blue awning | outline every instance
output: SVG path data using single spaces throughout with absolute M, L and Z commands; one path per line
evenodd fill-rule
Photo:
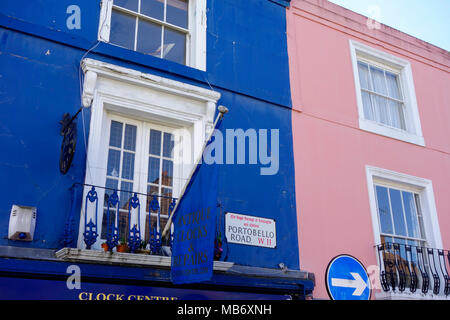
M 293 297 L 303 299 L 314 291 L 314 274 L 299 270 L 284 270 L 235 265 L 228 269 L 221 271 L 216 270 L 210 280 L 197 284 L 178 286 L 171 284 L 170 269 L 165 266 L 156 266 L 122 265 L 89 261 L 75 261 L 71 259 L 60 259 L 56 257 L 54 250 L 11 247 L 0 247 L 0 288 L 9 288 L 2 293 L 6 296 L 0 298 L 35 299 L 61 299 L 74 300 L 89 298 L 86 293 L 80 296 L 83 292 L 115 293 L 107 291 L 116 289 L 125 294 L 145 296 L 149 288 L 159 292 L 159 287 L 170 287 L 174 289 L 172 293 L 181 299 L 190 294 L 199 294 L 205 299 L 221 299 L 226 300 L 233 296 L 226 293 L 232 292 L 235 299 L 242 293 L 242 299 L 253 299 L 257 297 L 245 294 L 260 295 L 271 300 Z M 81 288 L 89 287 L 92 291 L 80 290 L 69 290 L 65 284 L 69 276 L 68 269 L 70 265 L 77 265 L 81 273 Z M 29 288 L 41 286 L 40 290 L 29 290 Z M 18 285 L 11 285 L 15 280 Z M 13 248 L 15 253 L 11 255 Z M 30 282 L 28 287 L 27 280 Z

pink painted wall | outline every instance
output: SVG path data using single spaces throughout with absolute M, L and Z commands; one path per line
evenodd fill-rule
M 344 253 L 354 255 L 366 266 L 377 264 L 374 247 L 375 243 L 370 208 L 365 166 L 369 165 L 432 180 L 442 242 L 445 249 L 450 249 L 450 150 L 450 53 L 415 38 L 385 26 L 380 30 L 369 30 L 366 25 L 367 18 L 323 0 L 293 0 L 291 8 L 287 9 L 287 28 L 293 107 L 293 130 L 300 261 L 301 269 L 315 273 L 316 281 L 315 298 L 328 298 L 325 285 L 325 273 L 327 265 L 334 256 Z M 352 63 L 350 53 L 349 38 L 408 60 L 411 64 L 425 147 L 412 144 L 360 130 Z

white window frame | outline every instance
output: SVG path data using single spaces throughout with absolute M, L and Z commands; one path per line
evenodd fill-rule
M 149 156 L 148 152 L 149 146 L 150 129 L 173 133 L 175 139 L 173 167 L 173 175 L 172 194 L 174 198 L 178 198 L 183 186 L 183 175 L 182 160 L 178 158 L 182 155 L 181 149 L 185 147 L 189 148 L 189 144 L 182 144 L 179 139 L 184 138 L 183 131 L 176 127 L 169 124 L 162 125 L 153 122 L 122 115 L 118 113 L 106 110 L 103 124 L 104 128 L 102 135 L 99 157 L 97 164 L 102 168 L 107 168 L 110 136 L 110 125 L 111 121 L 115 121 L 136 126 L 137 130 L 135 157 L 133 187 L 133 191 L 138 192 L 138 196 L 141 208 L 140 211 L 140 227 L 142 239 L 146 238 L 144 234 L 147 213 L 146 210 L 147 197 L 142 194 L 147 194 L 148 160 Z M 106 240 L 101 238 L 102 230 L 102 226 L 104 190 L 97 189 L 99 200 L 98 225 L 97 227 L 99 236 L 99 240 Z M 107 176 L 105 172 L 104 180 L 100 182 L 99 186 L 104 186 L 106 182 Z M 161 218 L 169 218 L 165 213 L 161 212 Z M 120 184 L 117 189 L 121 189 Z M 91 188 L 86 187 L 87 191 Z M 118 180 L 123 180 L 119 177 Z
M 375 191 L 375 185 L 381 185 L 412 192 L 419 195 L 420 209 L 422 213 L 423 223 L 423 228 L 425 232 L 424 237 L 426 241 L 427 247 L 441 249 L 443 248 L 436 207 L 433 188 L 431 180 L 413 176 L 367 165 L 366 168 L 366 173 L 370 207 L 374 239 L 374 244 L 377 245 L 381 244 L 380 225 L 378 211 L 378 206 Z M 386 300 L 409 299 L 415 300 L 442 299 L 446 297 L 440 295 L 435 295 L 430 293 L 424 294 L 420 292 L 411 293 L 407 291 L 401 292 L 387 291 L 375 292 L 375 296 L 377 300 Z M 377 257 L 377 247 L 374 252 Z
M 108 118 L 113 114 L 122 118 L 144 121 L 178 130 L 183 137 L 181 144 L 182 153 L 179 157 L 181 163 L 177 163 L 182 181 L 186 182 L 195 160 L 201 152 L 202 147 L 206 138 L 213 128 L 216 105 L 221 93 L 188 84 L 91 59 L 83 59 L 82 68 L 85 74 L 83 88 L 82 99 L 83 107 L 91 107 L 91 113 L 86 165 L 85 184 L 104 186 L 106 179 L 106 168 L 107 154 L 104 147 L 108 142 L 109 133 Z M 80 220 L 78 243 L 79 248 L 85 248 L 83 240 L 85 198 L 89 188 L 84 189 Z M 103 205 L 103 191 L 97 190 L 99 194 L 99 210 Z M 98 211 L 99 230 L 103 213 Z M 101 241 L 97 240 L 94 249 L 100 249 Z M 176 188 L 181 190 L 183 186 L 181 185 Z M 146 202 L 141 200 L 142 206 Z
M 187 37 L 186 54 L 186 65 L 206 72 L 206 30 L 207 26 L 206 17 L 206 0 L 189 0 L 188 11 L 188 28 L 189 32 Z M 109 43 L 111 24 L 111 16 L 113 5 L 113 0 L 102 0 L 101 5 L 98 33 L 98 40 Z
M 396 139 L 422 146 L 426 146 L 422 133 L 412 73 L 411 65 L 409 61 L 403 59 L 383 51 L 368 46 L 350 39 L 350 50 L 353 69 L 359 118 L 359 128 L 363 130 Z M 360 59 L 378 66 L 385 70 L 398 74 L 400 89 L 404 102 L 404 111 L 406 130 L 396 128 L 371 120 L 365 119 L 358 68 L 358 60 Z
M 374 185 L 381 184 L 385 186 L 417 193 L 419 197 L 424 226 L 425 238 L 428 246 L 432 248 L 442 248 L 442 240 L 439 225 L 433 190 L 432 181 L 427 179 L 417 177 L 380 168 L 370 166 L 366 166 L 366 173 L 368 189 L 372 223 L 374 234 L 374 245 L 381 244 L 380 225 Z

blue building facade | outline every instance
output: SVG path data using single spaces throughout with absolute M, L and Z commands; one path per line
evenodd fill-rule
M 106 299 L 113 288 L 133 297 L 213 298 L 222 299 L 233 294 L 244 298 L 293 296 L 303 298 L 312 292 L 314 285 L 313 275 L 302 270 L 299 262 L 292 143 L 291 110 L 285 12 L 288 1 L 253 0 L 249 1 L 229 0 L 134 0 L 50 0 L 30 1 L 5 0 L 0 4 L 0 143 L 3 151 L 0 155 L 0 233 L 0 298 L 29 298 Z M 211 280 L 181 289 L 170 283 L 169 254 L 152 254 L 171 207 L 172 199 L 180 195 L 193 164 L 201 149 L 206 136 L 211 133 L 219 104 L 229 108 L 221 128 L 225 146 L 232 141 L 234 157 L 216 152 L 214 156 L 219 165 L 218 204 L 221 213 L 217 230 L 222 245 Z M 226 228 L 229 223 L 225 218 L 228 213 L 273 221 L 275 247 L 227 240 Z M 101 246 L 107 234 L 108 214 L 117 220 L 120 238 L 126 237 L 128 219 L 137 219 L 144 242 L 142 249 L 148 254 L 104 252 Z M 34 210 L 35 226 L 31 240 L 23 231 L 15 238 L 11 236 L 13 205 L 26 210 Z M 97 222 L 98 238 L 88 251 L 83 234 L 90 219 Z M 74 121 L 73 140 L 63 148 L 63 114 Z M 67 288 L 66 280 L 74 265 L 81 274 L 81 288 Z M 134 192 L 140 197 L 140 212 L 127 219 L 127 207 Z M 122 207 L 113 213 L 107 210 L 114 191 L 118 192 Z M 239 135 L 244 132 L 245 154 L 239 161 Z M 98 202 L 91 202 L 86 198 L 93 185 L 98 193 Z M 5 291 L 13 283 L 16 288 L 33 288 L 34 295 L 26 290 Z M 258 142 L 255 160 L 251 145 L 253 139 Z M 53 289 L 39 294 L 42 286 Z M 268 140 L 264 151 L 263 138 Z

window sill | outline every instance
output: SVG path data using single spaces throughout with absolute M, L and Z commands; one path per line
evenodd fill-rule
M 444 295 L 440 295 L 426 294 L 415 292 L 416 293 L 406 292 L 378 292 L 376 293 L 375 294 L 375 299 L 378 300 L 449 300 L 450 302 L 450 297 Z
M 71 248 L 64 248 L 54 253 L 58 259 L 66 261 L 105 264 L 125 265 L 134 266 L 153 266 L 167 268 L 171 268 L 171 257 L 154 255 L 130 253 L 108 252 L 98 250 L 90 250 Z M 213 270 L 218 271 L 226 271 L 234 265 L 234 262 L 214 261 Z
M 425 146 L 424 137 L 417 135 L 405 132 L 405 131 L 386 126 L 372 121 L 359 118 L 359 129 L 366 131 L 391 138 L 414 144 L 421 146 Z

